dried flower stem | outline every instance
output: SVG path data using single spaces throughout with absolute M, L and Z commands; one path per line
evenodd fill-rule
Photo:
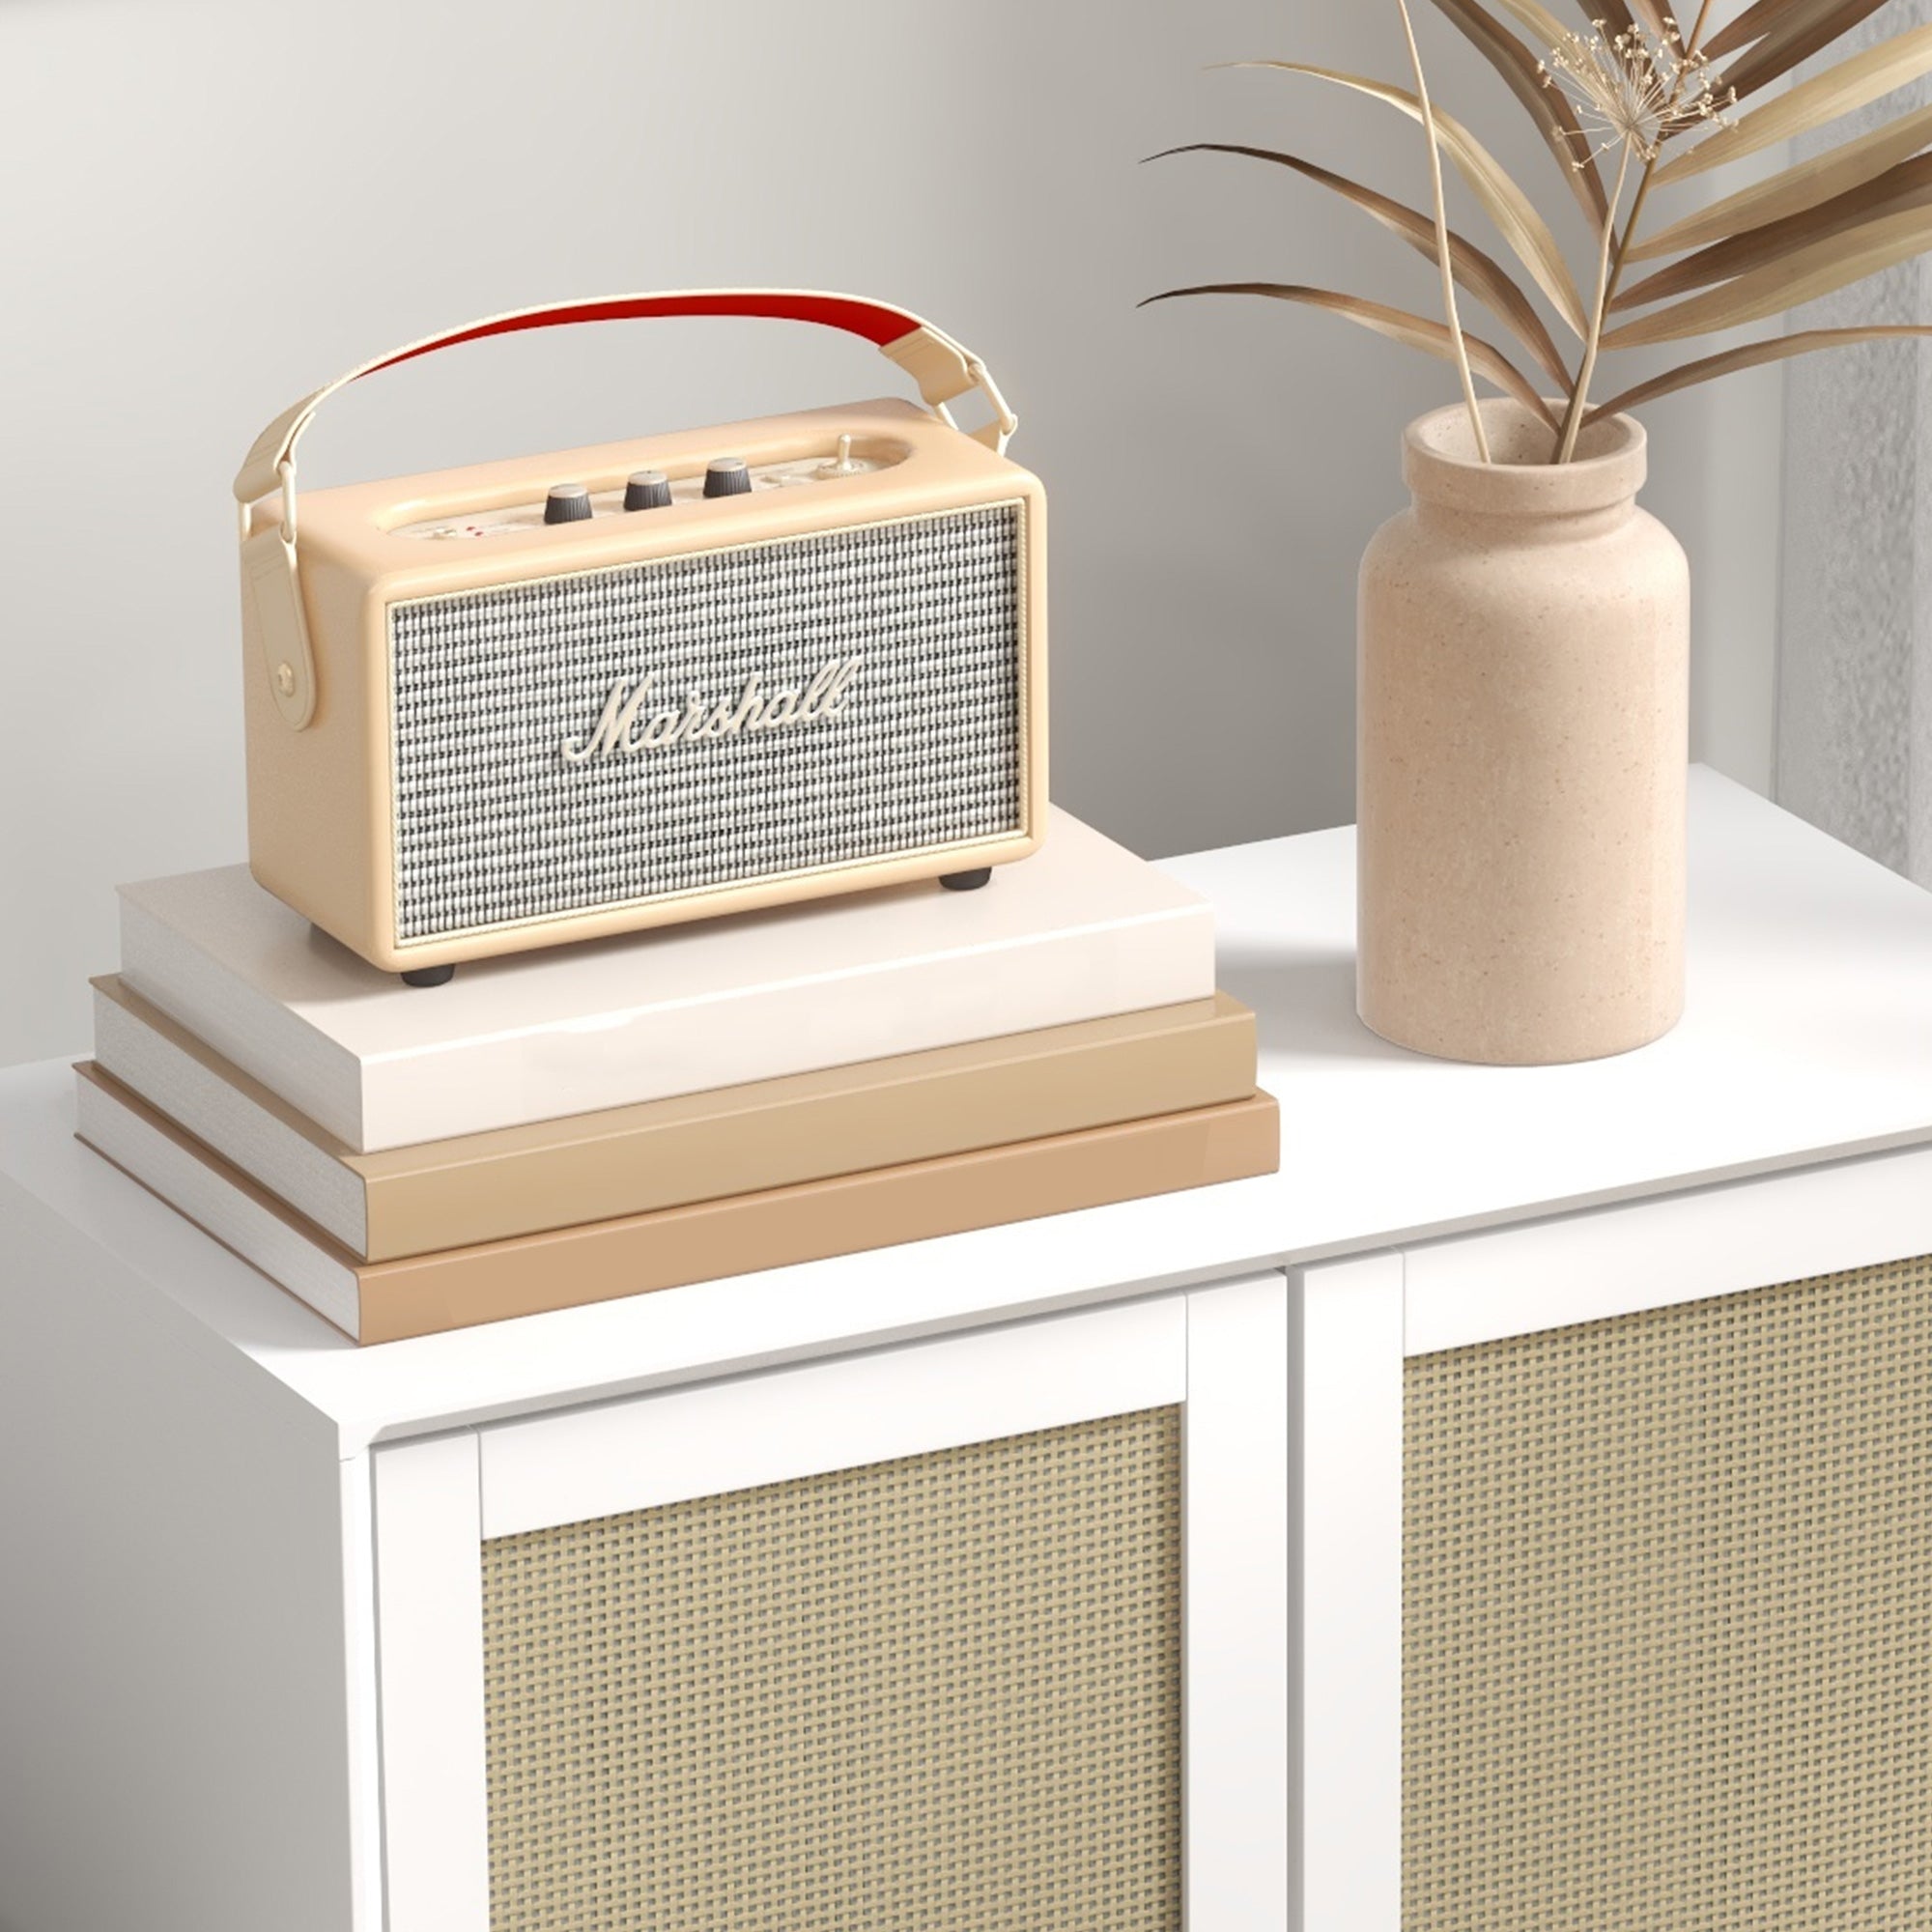
M 1659 156 L 1646 157 L 1631 208 L 1600 289 L 1593 321 L 1592 345 L 1599 336 L 1610 302 L 1617 291 L 1652 182 Z M 1586 353 L 1586 360 L 1571 392 L 1553 463 L 1569 461 L 1586 411 L 1588 383 L 1594 367 L 1594 353 Z M 1703 0 L 1685 46 L 1687 55 L 1697 54 L 1713 0 Z M 1610 215 L 1613 220 L 1617 196 L 1611 197 Z
M 1615 183 L 1611 192 L 1601 237 L 1596 294 L 1589 321 L 1589 331 L 1554 459 L 1559 464 L 1571 462 L 1583 420 L 1583 405 L 1596 365 L 1611 290 L 1610 283 L 1612 245 L 1616 236 L 1616 213 L 1621 203 L 1633 149 L 1628 142 L 1622 148 Z
M 1435 124 L 1406 0 L 1397 0 L 1408 47 L 1429 156 L 1436 245 L 1447 322 L 1479 460 L 1487 465 L 1492 461 L 1459 314 L 1448 234 L 1441 164 Z

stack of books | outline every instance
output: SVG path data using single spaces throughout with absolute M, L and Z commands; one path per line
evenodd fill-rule
M 1215 990 L 1212 915 L 1205 901 L 1066 814 L 1055 811 L 1042 850 L 971 895 L 916 885 L 467 965 L 448 986 L 414 990 L 366 965 L 257 886 L 240 866 L 123 888 L 120 974 L 95 981 L 95 1059 L 76 1068 L 79 1137 L 359 1343 L 382 1342 L 1274 1171 L 1278 1163 L 1278 1110 L 1257 1088 L 1254 1015 Z

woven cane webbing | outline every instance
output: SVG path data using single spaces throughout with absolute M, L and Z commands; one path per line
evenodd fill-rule
M 1180 1909 L 1180 1518 L 1179 1409 L 1164 1407 L 518 1536 L 484 1545 L 492 1932 L 1179 1932 Z
M 1932 1257 L 1412 1358 L 1406 1365 L 1404 1904 L 1405 1932 L 1924 1932 L 1932 1923 Z

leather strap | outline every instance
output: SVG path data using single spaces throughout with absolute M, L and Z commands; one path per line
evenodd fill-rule
M 544 305 L 496 316 L 423 339 L 367 361 L 293 405 L 261 432 L 234 482 L 237 501 L 251 505 L 279 489 L 284 497 L 284 537 L 295 537 L 294 456 L 298 440 L 324 401 L 363 377 L 442 349 L 492 336 L 581 323 L 669 317 L 758 317 L 806 322 L 838 328 L 871 342 L 914 378 L 925 402 L 952 421 L 944 406 L 973 388 L 984 389 L 995 410 L 995 420 L 974 435 L 1002 451 L 1017 424 L 982 364 L 952 338 L 911 313 L 857 297 L 808 291 L 740 290 L 635 295 Z
M 406 346 L 366 362 L 290 407 L 259 435 L 232 486 L 239 504 L 243 585 L 255 616 L 257 637 L 274 702 L 290 728 L 299 731 L 312 721 L 317 701 L 316 673 L 299 582 L 295 450 L 320 405 L 354 381 L 437 351 L 485 337 L 581 323 L 665 317 L 765 317 L 832 327 L 870 341 L 912 377 L 927 404 L 952 425 L 948 402 L 978 387 L 992 406 L 994 419 L 970 435 L 1002 453 L 1018 423 L 982 363 L 950 336 L 906 311 L 850 296 L 807 291 L 739 290 L 636 295 L 546 305 L 492 317 Z M 256 524 L 251 507 L 279 489 L 281 519 Z

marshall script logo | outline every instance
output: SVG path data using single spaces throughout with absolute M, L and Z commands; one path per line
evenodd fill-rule
M 831 659 L 803 689 L 787 686 L 765 696 L 760 675 L 753 673 L 735 700 L 727 697 L 715 704 L 701 693 L 689 694 L 682 708 L 649 709 L 657 691 L 658 673 L 650 672 L 634 686 L 622 678 L 612 687 L 589 734 L 565 738 L 559 749 L 564 761 L 572 764 L 667 750 L 674 746 L 827 723 L 845 714 L 862 666 L 860 655 Z

